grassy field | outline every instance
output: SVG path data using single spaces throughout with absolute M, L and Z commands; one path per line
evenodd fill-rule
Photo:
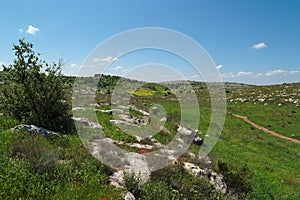
M 8 117 L 0 116 L 0 199 L 123 199 L 127 189 L 142 199 L 233 199 L 237 196 L 233 194 L 224 196 L 214 190 L 206 180 L 191 176 L 178 165 L 172 165 L 164 169 L 152 173 L 149 181 L 142 186 L 136 177 L 127 176 L 126 189 L 117 189 L 109 185 L 109 176 L 115 171 L 107 167 L 91 156 L 82 143 L 77 135 L 67 135 L 63 137 L 51 138 L 28 134 L 23 132 L 10 131 L 9 129 L 20 123 Z M 300 107 L 295 103 L 298 97 L 299 84 L 257 87 L 258 86 L 227 85 L 226 91 L 228 103 L 226 121 L 220 137 L 216 145 L 209 155 L 213 162 L 216 171 L 222 171 L 220 163 L 226 163 L 229 167 L 232 180 L 239 183 L 236 177 L 243 179 L 251 186 L 251 191 L 244 196 L 240 196 L 241 199 L 300 199 L 300 146 L 268 134 L 253 127 L 242 120 L 231 115 L 231 113 L 247 116 L 250 120 L 269 129 L 289 137 L 300 139 Z M 170 131 L 170 135 L 162 131 L 153 136 L 161 143 L 166 144 L 173 139 L 181 117 L 179 103 L 175 97 L 176 93 L 167 93 L 165 89 L 151 84 L 152 90 L 142 90 L 130 93 L 133 95 L 130 104 L 147 112 L 155 103 L 163 106 L 168 116 L 164 126 Z M 202 133 L 200 137 L 205 139 L 211 116 L 210 104 L 207 100 L 208 94 L 204 86 L 193 83 L 199 98 L 200 120 L 199 129 Z M 100 124 L 104 127 L 104 134 L 113 139 L 126 142 L 136 142 L 135 138 L 123 132 L 110 122 L 113 116 L 102 112 L 97 111 L 96 114 Z M 103 104 L 97 108 L 110 111 L 109 95 L 100 92 L 96 99 Z M 132 117 L 141 117 L 141 112 L 132 109 L 128 111 Z M 198 154 L 200 147 L 193 144 L 188 151 Z M 119 146 L 129 151 L 140 152 L 133 148 L 129 148 L 123 145 Z M 240 186 L 235 184 L 233 191 L 238 190 Z M 247 169 L 244 177 L 238 176 L 243 174 L 243 169 Z M 190 108 L 189 112 L 193 114 L 194 110 Z M 182 159 L 189 159 L 183 155 Z M 234 185 L 232 181 L 227 183 Z
M 243 121 L 232 116 L 228 115 L 226 119 L 226 123 L 220 139 L 210 155 L 212 157 L 217 160 L 223 160 L 234 165 L 239 166 L 247 165 L 254 174 L 254 190 L 250 198 L 263 199 L 296 199 L 300 197 L 300 171 L 299 173 L 300 160 L 299 145 L 280 139 L 258 130 L 254 129 Z
M 1 117 L 1 123 L 0 152 L 0 180 L 1 184 L 0 191 L 0 199 L 99 199 L 104 198 L 113 200 L 122 198 L 124 191 L 116 189 L 108 185 L 109 176 L 112 172 L 111 170 L 92 157 L 82 144 L 81 141 L 77 135 L 57 138 L 47 138 L 36 135 L 29 136 L 28 133 L 5 130 L 13 126 L 16 122 L 8 118 Z
M 286 136 L 293 138 L 300 139 L 300 125 L 299 121 L 300 117 L 300 109 L 296 107 L 282 107 L 275 105 L 271 105 L 265 106 L 261 104 L 256 104 L 256 105 L 248 103 L 240 103 L 232 105 L 230 103 L 228 106 L 228 111 L 236 114 L 243 115 L 247 116 L 250 120 L 262 126 Z

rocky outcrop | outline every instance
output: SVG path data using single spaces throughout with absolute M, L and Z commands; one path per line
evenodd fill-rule
M 197 165 L 193 163 L 185 162 L 183 164 L 183 168 L 189 172 L 191 174 L 195 176 L 203 177 L 208 179 L 209 183 L 215 187 L 215 189 L 223 194 L 225 194 L 227 191 L 227 187 L 222 175 L 218 174 L 210 169 L 207 168 L 203 169 L 202 169 Z
M 131 192 L 127 192 L 125 196 L 124 200 L 136 200 L 136 198 L 134 196 Z
M 47 129 L 33 125 L 29 125 L 21 124 L 22 125 L 18 125 L 11 129 L 12 130 L 24 130 L 30 133 L 33 133 L 38 134 L 42 136 L 46 136 L 50 135 L 61 136 L 62 134 L 62 133 L 51 131 Z
M 104 128 L 98 123 L 92 122 L 90 121 L 86 118 L 77 118 L 73 117 L 73 121 L 74 120 L 78 122 L 83 123 L 83 124 L 88 126 L 92 128 L 97 128 L 102 130 Z

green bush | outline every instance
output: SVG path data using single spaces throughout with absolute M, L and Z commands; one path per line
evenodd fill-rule
M 54 170 L 55 165 L 55 161 L 56 161 L 58 157 L 54 151 L 48 143 L 44 137 L 37 135 L 30 135 L 23 133 L 19 133 L 18 136 L 20 137 L 16 137 L 12 140 L 11 149 L 11 153 L 13 157 L 18 157 L 27 159 L 31 165 L 34 170 L 34 171 L 42 173 L 47 172 L 51 171 L 49 170 Z
M 10 117 L 0 117 L 0 131 L 5 130 L 6 130 L 13 127 L 18 124 L 18 121 Z
M 125 173 L 124 178 L 125 188 L 133 194 L 136 198 L 145 199 L 163 199 L 161 200 L 178 199 L 222 199 L 222 195 L 215 191 L 215 189 L 204 179 L 199 178 L 193 176 L 189 174 L 183 169 L 181 165 L 174 165 L 152 172 L 150 179 L 146 183 L 142 184 L 139 177 L 133 174 Z
M 16 57 L 12 65 L 6 66 L 3 65 L 3 71 L 0 80 L 1 84 L 0 89 L 1 94 L 0 105 L 5 114 L 21 121 L 43 127 L 52 130 L 66 133 L 73 130 L 73 126 L 70 114 L 69 115 L 70 106 L 66 98 L 68 88 L 67 84 L 63 84 L 63 77 L 61 73 L 61 61 L 57 64 L 50 65 L 44 61 L 39 59 L 40 54 L 36 54 L 33 50 L 33 44 L 24 41 L 24 39 L 20 39 L 18 45 L 14 45 L 13 49 Z
M 226 184 L 230 190 L 238 194 L 240 198 L 244 198 L 246 195 L 253 191 L 253 175 L 245 164 L 244 166 L 238 168 L 227 164 L 227 163 L 222 161 L 218 161 L 218 170 L 223 176 L 226 183 Z
M 60 137 L 50 140 L 44 137 L 37 135 L 29 135 L 23 132 L 15 131 L 13 135 L 11 131 L 2 131 L 0 139 L 0 199 L 98 199 L 104 197 L 107 199 L 121 199 L 122 194 L 120 190 L 108 186 L 109 177 L 112 173 L 110 169 L 102 164 L 90 155 L 83 145 L 80 145 L 80 138 L 72 135 L 64 137 Z
M 145 183 L 142 188 L 142 193 L 141 195 L 143 200 L 152 200 L 156 199 L 165 200 L 180 199 L 180 195 L 178 191 L 174 189 L 169 185 L 164 182 L 160 181 L 156 182 L 157 181 L 150 181 L 146 183 Z
M 142 183 L 140 177 L 136 175 L 133 173 L 125 172 L 124 170 L 124 185 L 127 190 L 133 194 L 136 198 L 140 198 L 141 194 L 142 187 Z

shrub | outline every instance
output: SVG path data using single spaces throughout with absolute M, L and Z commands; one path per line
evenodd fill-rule
M 125 172 L 124 170 L 124 185 L 126 189 L 130 192 L 137 198 L 139 198 L 141 194 L 142 183 L 140 177 L 138 176 L 133 173 Z
M 0 131 L 5 130 L 6 130 L 13 127 L 18 124 L 18 121 L 10 117 L 0 117 Z
M 178 191 L 174 189 L 169 185 L 164 182 L 160 181 L 156 182 L 157 181 L 149 181 L 143 185 L 141 195 L 141 199 L 146 200 L 151 200 L 158 199 L 163 200 L 180 199 L 180 196 Z
M 34 170 L 34 171 L 43 173 L 53 171 L 55 167 L 55 161 L 57 160 L 57 156 L 48 143 L 44 137 L 36 135 L 29 135 L 20 133 L 12 140 L 11 149 L 11 153 L 13 157 L 15 157 L 26 158 L 29 162 Z
M 1 75 L 1 97 L 0 101 L 1 109 L 8 115 L 20 121 L 44 127 L 48 129 L 56 131 L 67 132 L 72 129 L 72 122 L 69 113 L 70 107 L 66 99 L 67 88 L 66 84 L 63 84 L 63 77 L 61 73 L 61 60 L 58 64 L 54 63 L 50 65 L 44 61 L 39 59 L 40 54 L 36 54 L 33 50 L 33 44 L 24 41 L 24 39 L 20 39 L 18 45 L 14 45 L 13 49 L 16 57 L 14 60 L 12 65 L 6 66 L 3 65 L 3 71 Z
M 240 198 L 244 198 L 248 193 L 252 192 L 253 188 L 253 175 L 248 168 L 247 165 L 245 165 L 239 168 L 229 165 L 225 162 L 223 161 L 218 161 L 218 171 L 222 174 L 227 185 L 230 190 L 238 194 Z
M 99 199 L 99 195 L 106 197 L 107 200 L 112 199 L 121 199 L 121 194 L 120 190 L 108 186 L 109 176 L 113 172 L 90 155 L 83 145 L 79 145 L 80 141 L 79 136 L 71 135 L 64 137 L 60 137 L 50 140 L 44 137 L 35 134 L 29 135 L 26 132 L 16 131 L 12 135 L 10 131 L 2 131 L 0 139 L 0 199 L 93 199 Z
M 221 199 L 222 195 L 217 192 L 206 180 L 198 177 L 194 177 L 184 170 L 180 163 L 177 165 L 172 165 L 162 169 L 152 172 L 151 177 L 151 182 L 163 182 L 172 188 L 172 194 L 175 199 Z

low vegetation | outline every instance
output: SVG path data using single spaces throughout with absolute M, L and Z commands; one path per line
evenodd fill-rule
M 149 179 L 145 182 L 136 174 L 125 172 L 124 181 L 124 188 L 117 188 L 110 185 L 110 177 L 116 170 L 105 166 L 91 155 L 74 132 L 72 120 L 70 88 L 76 78 L 62 76 L 60 72 L 60 64 L 51 66 L 40 60 L 32 49 L 32 45 L 20 39 L 20 44 L 13 46 L 17 56 L 13 65 L 4 67 L 4 71 L 0 73 L 1 77 L 0 144 L 0 199 L 123 199 L 128 190 L 137 198 L 144 199 L 251 199 L 300 199 L 300 175 L 299 171 L 300 161 L 299 145 L 273 136 L 255 128 L 231 114 L 237 114 L 246 116 L 255 123 L 286 136 L 300 140 L 300 127 L 298 121 L 300 114 L 300 83 L 265 86 L 258 86 L 230 83 L 225 83 L 228 104 L 225 124 L 218 142 L 208 157 L 213 161 L 208 164 L 192 156 L 198 154 L 201 146 L 192 144 L 187 152 L 174 163 L 165 168 L 152 172 Z M 170 88 L 152 83 L 146 83 L 136 90 L 124 91 L 131 94 L 129 114 L 131 119 L 144 117 L 141 110 L 148 112 L 155 105 L 161 105 L 166 111 L 165 129 L 158 132 L 152 137 L 158 142 L 164 145 L 169 143 L 175 135 L 181 118 L 180 105 L 175 92 L 171 92 L 171 87 L 187 96 L 192 92 L 186 90 L 185 83 L 170 82 Z M 123 141 L 118 146 L 126 150 L 143 154 L 157 149 L 140 149 L 126 145 L 139 142 L 139 144 L 153 144 L 153 140 L 145 139 L 139 141 L 134 137 L 125 133 L 110 121 L 115 117 L 110 113 L 112 106 L 110 100 L 113 91 L 120 78 L 116 76 L 99 75 L 99 80 L 95 101 L 96 115 L 106 136 L 116 141 Z M 198 97 L 200 112 L 200 120 L 197 135 L 205 140 L 210 120 L 210 106 L 209 93 L 204 83 L 190 82 Z M 227 187 L 226 194 L 223 194 L 214 187 L 207 178 L 192 175 L 184 169 L 182 162 L 194 163 L 201 167 L 211 169 L 222 175 Z M 65 132 L 64 136 L 46 137 L 24 131 L 10 130 L 15 126 L 22 123 L 33 124 L 56 131 Z M 84 84 L 88 84 L 90 80 L 87 76 L 78 78 L 82 86 L 82 92 L 89 92 L 84 90 Z M 142 84 L 134 80 L 128 80 L 134 85 Z M 196 112 L 190 108 L 189 113 Z
M 63 82 L 63 77 L 61 73 L 61 67 L 63 63 L 59 62 L 58 64 L 54 63 L 50 65 L 44 61 L 39 59 L 39 56 L 33 50 L 33 45 L 20 39 L 18 45 L 14 45 L 13 49 L 16 57 L 12 65 L 7 66 L 3 66 L 3 71 L 1 75 L 1 94 L 0 105 L 5 115 L 12 117 L 20 122 L 23 122 L 40 126 L 56 131 L 67 133 L 72 131 L 72 124 L 70 112 L 70 106 L 67 99 L 68 85 Z

